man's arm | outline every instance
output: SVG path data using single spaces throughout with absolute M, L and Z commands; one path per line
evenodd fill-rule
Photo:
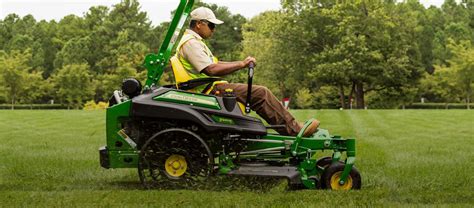
M 221 62 L 213 64 L 210 65 L 203 69 L 202 73 L 204 73 L 210 76 L 222 76 L 227 75 L 244 67 L 245 67 L 243 61 L 236 61 L 234 62 L 224 62 L 226 63 Z
M 226 62 L 220 62 L 212 64 L 211 64 L 202 70 L 203 73 L 210 76 L 222 76 L 230 74 L 238 70 L 248 66 L 250 62 L 254 62 L 255 64 L 255 58 L 252 57 L 248 57 L 242 61 Z

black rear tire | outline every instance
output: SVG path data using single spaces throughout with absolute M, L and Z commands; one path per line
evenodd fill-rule
M 200 186 L 204 185 L 208 177 L 212 174 L 213 168 L 213 156 L 209 148 L 203 140 L 197 134 L 185 129 L 173 128 L 161 131 L 149 138 L 141 148 L 139 156 L 138 171 L 140 179 L 145 188 L 183 189 L 199 189 Z

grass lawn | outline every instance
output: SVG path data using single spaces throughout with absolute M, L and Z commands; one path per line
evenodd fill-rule
M 62 207 L 79 206 L 149 206 L 156 207 L 185 206 L 206 207 L 210 206 L 225 207 L 301 207 L 332 206 L 417 206 L 421 205 L 474 207 L 474 110 L 376 110 L 354 111 L 319 110 L 302 110 L 292 111 L 297 118 L 302 121 L 314 116 L 322 121 L 321 128 L 329 129 L 332 134 L 357 138 L 357 158 L 356 165 L 362 176 L 362 190 L 345 192 L 318 190 L 288 191 L 280 184 L 266 190 L 245 191 L 239 189 L 235 191 L 221 190 L 194 191 L 182 190 L 173 191 L 151 190 L 144 190 L 140 187 L 137 171 L 133 169 L 106 170 L 101 168 L 98 161 L 98 147 L 105 144 L 105 111 L 68 111 L 64 110 L 46 111 L 13 111 L 5 110 L 0 112 L 0 207 L 23 206 L 58 206 Z

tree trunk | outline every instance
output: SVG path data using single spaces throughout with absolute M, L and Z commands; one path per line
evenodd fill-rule
M 349 104 L 351 110 L 352 108 L 353 94 L 354 94 L 355 90 L 355 82 L 352 82 L 352 85 L 351 90 L 349 96 Z
M 15 95 L 13 92 L 12 97 L 12 101 L 11 110 L 14 110 L 15 99 Z
M 340 100 L 341 108 L 346 109 L 345 100 L 344 90 L 344 86 L 341 84 L 339 84 L 339 90 Z
M 284 105 L 283 101 L 282 103 L 283 99 L 283 98 L 287 98 L 288 97 L 285 89 L 285 83 L 283 82 L 279 82 L 279 86 L 280 92 L 282 96 L 283 97 L 279 100 L 282 105 Z M 290 103 L 288 103 L 288 108 L 289 110 Z
M 470 110 L 470 94 L 468 93 L 466 101 L 467 101 L 467 109 Z
M 357 82 L 355 87 L 356 99 L 356 103 L 357 109 L 364 109 L 365 106 L 364 99 L 363 83 L 361 82 Z
M 284 82 L 280 82 L 279 85 L 280 92 L 284 99 L 285 98 L 287 97 L 287 96 L 285 88 L 285 86 Z

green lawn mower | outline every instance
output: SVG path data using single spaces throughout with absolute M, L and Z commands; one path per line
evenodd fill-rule
M 209 88 L 220 78 L 210 78 L 196 79 L 167 86 L 159 86 L 159 81 L 165 68 L 169 63 L 171 54 L 184 30 L 183 26 L 193 5 L 194 0 L 181 0 L 158 54 L 148 54 L 143 64 L 148 70 L 146 84 L 142 87 L 138 80 L 131 78 L 123 81 L 121 90 L 116 90 L 109 102 L 109 106 L 106 112 L 106 146 L 99 149 L 101 166 L 105 168 L 137 168 L 141 182 L 147 188 L 162 187 L 192 188 L 205 184 L 209 177 L 217 175 L 273 177 L 287 178 L 290 187 L 298 187 L 312 189 L 348 190 L 361 188 L 361 176 L 354 166 L 355 158 L 355 139 L 347 139 L 330 135 L 327 130 L 320 129 L 310 137 L 303 137 L 303 133 L 312 121 L 307 121 L 298 136 L 285 136 L 268 132 L 269 129 L 283 128 L 279 125 L 265 126 L 260 119 L 248 116 L 250 92 L 244 110 L 231 91 L 227 91 L 218 96 L 192 91 L 195 87 L 205 85 Z M 253 66 L 248 71 L 248 88 L 252 88 Z M 321 157 L 322 151 L 330 152 L 333 156 Z

